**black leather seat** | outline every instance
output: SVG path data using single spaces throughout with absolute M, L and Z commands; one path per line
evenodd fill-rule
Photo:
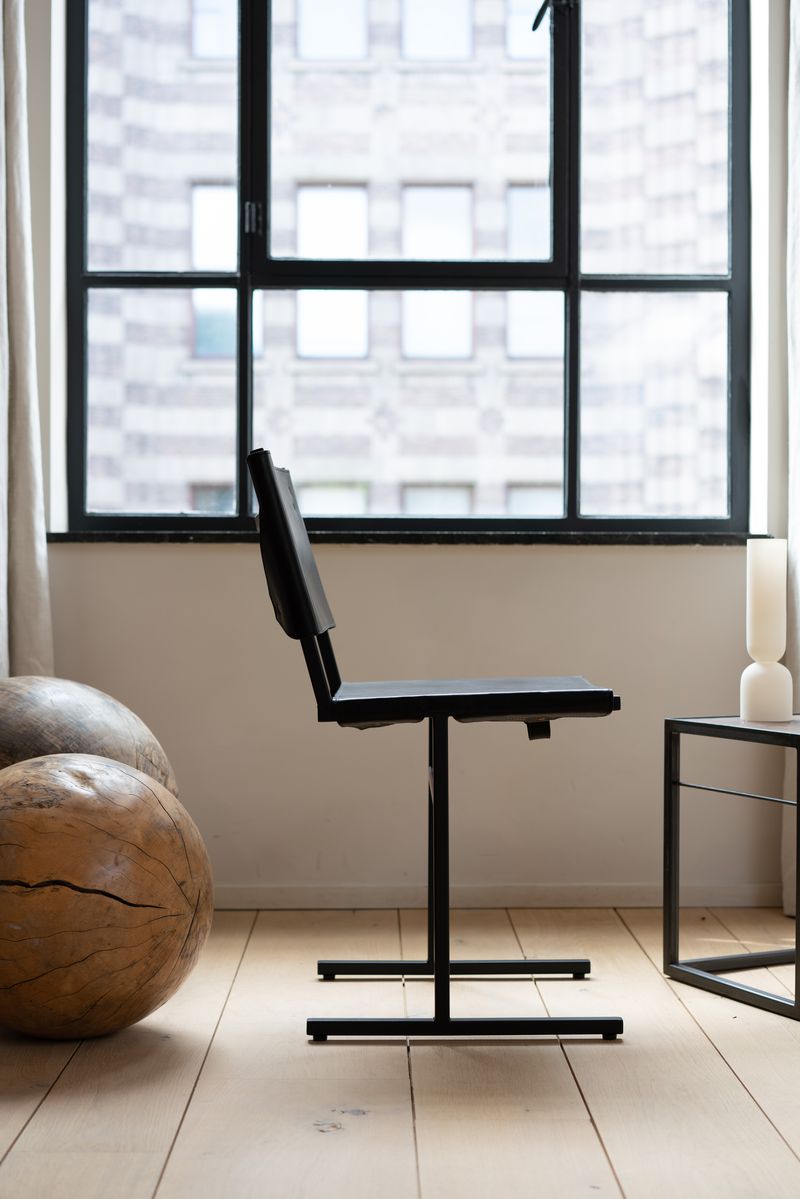
M 343 682 L 331 697 L 333 717 L 342 726 L 369 727 L 374 724 L 398 723 L 416 721 L 438 715 L 450 716 L 460 721 L 518 721 L 530 724 L 545 723 L 563 716 L 605 716 L 613 710 L 618 700 L 611 691 L 594 687 L 581 677 L 518 678 L 480 678 L 476 679 Z
M 448 720 L 524 722 L 531 740 L 550 736 L 550 722 L 567 717 L 600 717 L 620 708 L 612 689 L 595 687 L 580 676 L 342 682 L 329 634 L 334 625 L 288 471 L 275 467 L 268 452 L 259 448 L 248 455 L 248 465 L 258 501 L 261 556 L 276 617 L 286 633 L 301 643 L 317 704 L 318 719 L 350 727 L 365 728 L 429 720 L 428 865 L 428 954 L 425 961 L 358 962 L 319 961 L 317 970 L 325 979 L 354 974 L 434 975 L 435 1014 L 432 1020 L 400 1019 L 309 1020 L 306 1028 L 316 1041 L 332 1035 L 365 1036 L 551 1035 L 573 1033 L 600 1033 L 609 1040 L 623 1030 L 620 1017 L 492 1019 L 451 1019 L 449 1007 L 450 974 L 568 974 L 583 978 L 591 967 L 587 959 L 521 961 L 451 962 L 449 956 L 449 909 Z

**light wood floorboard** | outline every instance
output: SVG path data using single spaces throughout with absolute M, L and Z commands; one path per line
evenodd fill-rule
M 537 984 L 551 1013 L 621 1015 L 625 1021 L 625 1035 L 619 1042 L 564 1041 L 566 1052 L 614 1166 L 627 1199 L 675 1199 L 686 1196 L 787 1197 L 800 1195 L 800 1162 L 724 1061 L 711 1041 L 616 914 L 611 911 L 524 911 L 511 913 L 527 956 L 586 951 L 592 962 L 592 976 L 579 985 L 542 980 Z
M 620 1196 L 618 1185 L 559 1042 L 555 1037 L 533 1042 L 510 1041 L 496 1043 L 466 1040 L 447 1043 L 423 1039 L 412 1041 L 410 1054 L 422 1194 L 427 1199 L 498 1194 L 511 1199 L 533 1196 L 583 1195 Z M 453 981 L 451 1007 L 454 1017 L 546 1015 L 545 1009 L 531 977 L 473 980 L 462 977 Z M 452 923 L 452 956 L 465 958 L 519 958 L 523 956 L 505 910 L 455 912 Z M 402 913 L 403 951 L 407 957 L 425 956 L 425 914 L 416 911 Z M 433 1007 L 433 983 L 419 980 L 407 984 L 408 1015 L 431 1015 Z
M 742 944 L 748 951 L 755 952 L 773 948 L 790 949 L 795 947 L 795 920 L 784 916 L 780 909 L 724 908 L 713 910 L 713 914 Z M 793 966 L 770 967 L 770 973 L 781 981 L 789 994 L 793 995 L 795 988 L 795 972 Z M 774 987 L 775 992 L 780 994 L 780 987 Z
M 238 967 L 254 918 L 252 912 L 218 912 L 205 954 L 182 989 L 150 1017 L 117 1035 L 83 1042 L 17 1140 L 0 1169 L 0 1198 L 92 1199 L 117 1194 L 133 1199 L 152 1195 L 193 1088 Z M 119 1159 L 119 1179 L 113 1182 L 115 1160 Z
M 397 957 L 400 949 L 398 914 L 392 911 L 261 913 L 204 1071 L 159 1187 L 157 1199 L 180 1199 L 201 1194 L 204 1199 L 302 1199 L 320 1196 L 371 1199 L 381 1196 L 415 1199 L 418 1192 L 407 1050 L 404 1042 L 374 1044 L 308 1043 L 304 1020 L 311 1015 L 403 1015 L 402 980 L 317 982 L 315 966 L 318 956 Z
M 590 956 L 593 970 L 588 979 L 454 979 L 454 1015 L 583 1014 L 624 1016 L 625 1034 L 617 1043 L 588 1038 L 517 1041 L 307 1042 L 307 1016 L 431 1014 L 433 988 L 428 980 L 366 979 L 321 982 L 316 975 L 317 957 L 417 957 L 424 948 L 425 914 L 414 911 L 220 913 L 202 962 L 178 995 L 141 1025 L 105 1040 L 54 1045 L 0 1035 L 0 1192 L 0 1199 L 292 1199 L 484 1199 L 488 1196 L 570 1199 L 598 1195 L 627 1199 L 770 1199 L 800 1196 L 800 1023 L 664 979 L 660 971 L 661 918 L 657 910 L 493 911 L 453 913 L 452 946 L 454 957 Z M 682 952 L 701 955 L 792 944 L 794 925 L 772 910 L 684 911 Z M 740 973 L 775 992 L 793 985 L 790 968 Z
M 671 987 L 751 1095 L 796 1154 L 800 1152 L 800 1023 L 678 982 L 670 982 Z M 714 913 L 694 911 L 682 914 L 682 954 L 694 956 L 743 952 L 746 947 L 726 929 Z M 625 911 L 620 914 L 656 965 L 660 967 L 661 955 L 659 914 L 651 911 Z M 781 994 L 785 993 L 782 983 L 767 969 L 736 972 L 736 977 L 749 985 Z M 763 937 L 753 939 L 752 948 L 760 950 L 766 947 Z M 744 934 L 748 922 L 734 919 Z M 725 909 L 720 909 L 720 917 L 725 918 Z
M 33 1042 L 0 1029 L 0 1162 L 50 1090 L 78 1047 L 79 1042 Z

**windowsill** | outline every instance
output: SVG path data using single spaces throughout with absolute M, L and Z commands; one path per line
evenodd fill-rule
M 322 544 L 488 545 L 642 546 L 698 546 L 717 547 L 744 546 L 750 534 L 744 533 L 720 532 L 683 532 L 671 533 L 626 531 L 530 532 L 474 531 L 418 531 L 400 527 L 396 531 L 336 532 L 310 532 L 310 541 Z M 47 535 L 48 544 L 102 543 L 174 544 L 189 543 L 222 544 L 257 543 L 258 535 L 255 530 L 219 531 L 203 530 L 191 531 L 140 531 L 132 530 L 99 531 L 53 532 Z

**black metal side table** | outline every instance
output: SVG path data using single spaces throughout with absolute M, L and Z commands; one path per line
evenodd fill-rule
M 734 717 L 667 719 L 665 723 L 664 802 L 665 821 L 664 838 L 664 972 L 671 978 L 795 1019 L 800 1019 L 800 967 L 795 950 L 778 950 L 679 960 L 679 921 L 680 913 L 679 846 L 681 789 L 691 789 L 734 795 L 796 807 L 800 789 L 800 716 L 786 723 L 757 724 Z M 795 750 L 798 755 L 798 793 L 794 799 L 745 792 L 681 780 L 680 771 L 681 735 L 692 735 L 782 746 Z M 720 977 L 727 972 L 795 963 L 795 998 L 789 998 Z M 800 905 L 800 838 L 798 838 L 797 901 Z

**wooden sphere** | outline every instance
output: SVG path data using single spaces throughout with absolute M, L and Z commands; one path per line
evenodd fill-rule
M 69 753 L 95 754 L 129 764 L 151 776 L 177 796 L 178 791 L 174 773 L 163 748 L 148 727 L 132 711 L 110 696 L 90 686 L 63 679 L 38 676 L 19 676 L 0 680 L 0 769 L 21 761 L 45 755 Z
M 91 755 L 70 754 L 41 757 L 15 764 L 0 773 L 0 1025 L 28 1034 L 59 1039 L 91 1037 L 117 1030 L 138 1021 L 167 1000 L 191 970 L 208 935 L 212 913 L 211 871 L 207 852 L 194 822 L 175 796 L 145 773 L 116 761 Z

